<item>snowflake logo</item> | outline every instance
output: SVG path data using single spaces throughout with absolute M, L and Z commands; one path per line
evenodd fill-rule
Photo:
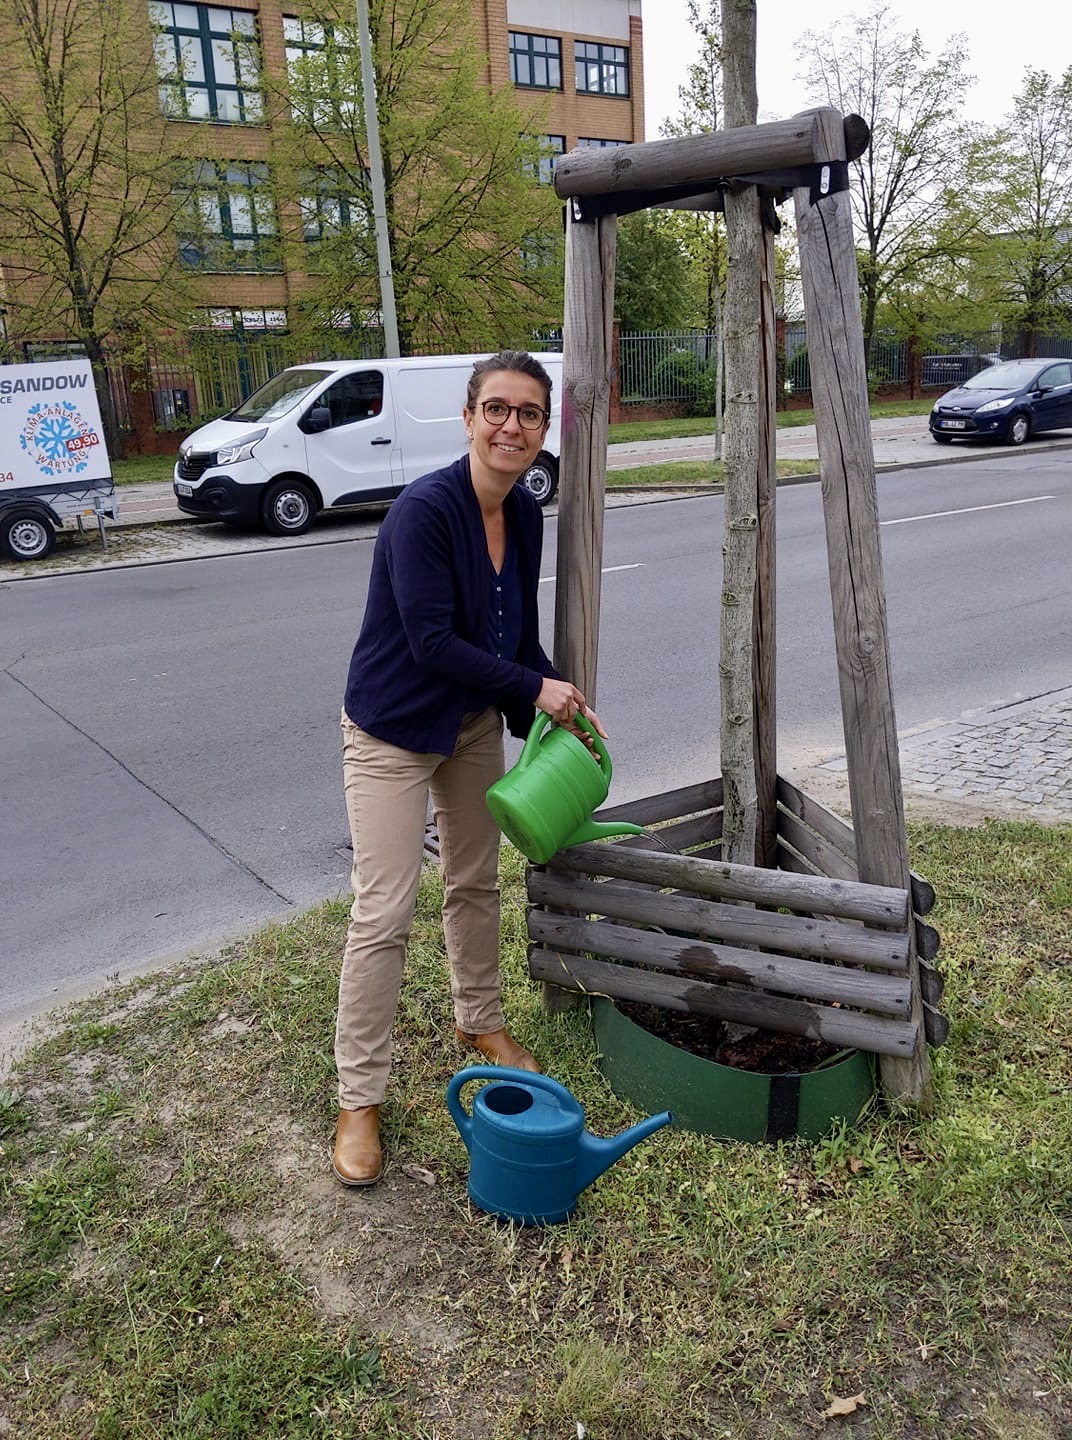
M 27 421 L 19 438 L 20 447 L 28 453 L 42 474 L 53 477 L 78 473 L 87 468 L 85 448 L 98 443 L 98 438 L 72 402 L 35 403 L 27 412 Z

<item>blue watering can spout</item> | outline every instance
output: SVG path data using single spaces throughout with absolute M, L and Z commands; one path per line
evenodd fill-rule
M 672 1112 L 665 1111 L 648 1118 L 613 1138 L 601 1139 L 584 1130 L 579 1138 L 575 1175 L 578 1190 L 583 1190 L 632 1148 L 657 1130 L 673 1123 Z

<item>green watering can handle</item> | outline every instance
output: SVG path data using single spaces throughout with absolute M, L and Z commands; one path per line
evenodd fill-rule
M 544 712 L 538 711 L 517 762 L 517 769 L 524 769 L 533 762 L 537 755 L 544 731 L 551 723 L 551 717 Z M 609 784 L 612 777 L 612 764 L 610 755 L 602 739 L 589 720 L 579 710 L 574 718 L 574 722 L 592 737 L 594 751 L 604 776 Z

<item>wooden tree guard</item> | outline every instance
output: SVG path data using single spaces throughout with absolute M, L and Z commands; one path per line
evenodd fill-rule
M 826 108 L 772 124 L 604 150 L 573 151 L 558 163 L 555 185 L 568 206 L 564 418 L 555 637 L 556 664 L 592 698 L 595 692 L 616 214 L 653 204 L 717 202 L 720 186 L 753 182 L 769 195 L 793 189 L 798 228 L 853 826 L 849 825 L 775 773 L 773 758 L 773 542 L 766 547 L 754 635 L 758 803 L 766 818 L 757 866 L 731 865 L 720 860 L 722 785 L 718 779 L 602 812 L 657 829 L 657 837 L 572 847 L 529 875 L 530 973 L 559 990 L 594 991 L 867 1049 L 879 1055 L 883 1084 L 890 1093 L 925 1106 L 931 1097 L 927 1043 L 942 1043 L 947 1026 L 935 1008 L 942 984 L 932 965 L 938 936 L 923 920 L 934 895 L 909 869 L 889 660 L 866 373 L 845 162 L 861 153 L 869 138 L 863 121 Z M 766 535 L 773 536 L 774 488 L 761 498 Z M 766 305 L 756 323 L 773 324 Z

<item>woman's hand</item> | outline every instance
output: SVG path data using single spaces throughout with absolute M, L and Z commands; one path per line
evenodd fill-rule
M 586 707 L 583 694 L 569 682 L 548 677 L 544 679 L 542 686 L 535 703 L 538 708 L 559 724 L 568 725 L 575 715 Z
M 609 738 L 595 711 L 586 704 L 583 694 L 569 682 L 547 678 L 544 682 L 536 701 L 536 706 L 558 723 L 575 734 L 591 749 L 592 738 L 589 732 L 577 724 L 575 718 L 579 713 L 585 718 L 600 737 L 604 739 Z

